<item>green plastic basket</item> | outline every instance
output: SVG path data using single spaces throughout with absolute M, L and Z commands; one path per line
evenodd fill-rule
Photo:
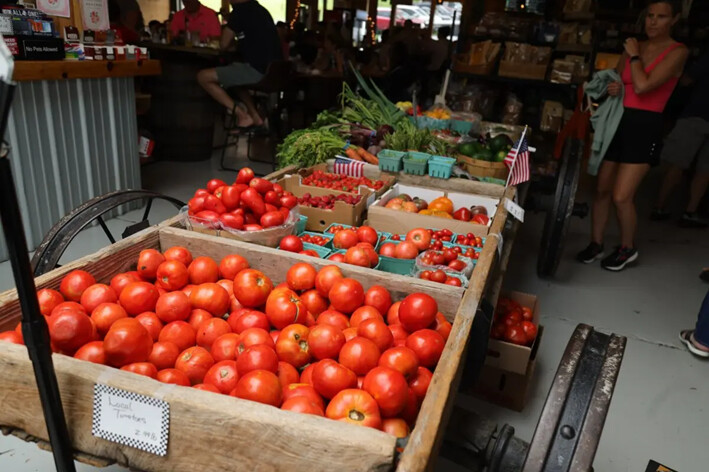
M 451 130 L 459 133 L 463 135 L 468 134 L 471 130 L 473 126 L 473 122 L 469 121 L 457 120 L 451 120 L 450 127 Z
M 406 156 L 406 152 L 384 149 L 379 152 L 377 156 L 379 160 L 379 168 L 381 171 L 392 172 L 399 172 L 402 168 L 402 159 Z
M 297 221 L 295 226 L 296 234 L 300 235 L 303 231 L 304 233 L 307 223 L 308 217 L 303 215 L 299 215 L 299 219 L 298 223 Z
M 428 163 L 428 174 L 432 177 L 445 179 L 449 179 L 451 175 L 453 167 L 456 161 L 454 158 L 439 156 L 432 156 Z
M 403 158 L 403 164 L 404 172 L 409 174 L 422 176 L 426 174 L 427 164 L 431 156 L 426 153 L 410 151 L 407 156 Z
M 323 259 L 327 258 L 331 253 L 332 252 L 329 248 L 309 243 L 305 242 L 307 243 L 303 243 L 304 250 L 311 249 L 318 253 L 319 257 Z
M 399 259 L 380 255 L 380 261 L 378 267 L 380 270 L 401 275 L 409 275 L 412 271 L 415 265 L 415 259 Z M 384 244 L 391 243 L 397 245 L 403 241 L 388 240 L 380 242 L 379 247 Z

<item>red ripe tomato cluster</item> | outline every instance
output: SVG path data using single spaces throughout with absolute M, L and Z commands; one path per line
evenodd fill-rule
M 373 246 L 366 242 L 358 242 L 353 246 L 348 248 L 345 253 L 336 253 L 328 257 L 329 260 L 370 268 L 374 268 L 379 262 L 379 258 Z
M 533 321 L 533 315 L 532 310 L 528 307 L 522 306 L 517 302 L 508 298 L 500 297 L 496 309 L 495 317 L 491 333 L 492 338 L 506 341 L 514 344 L 531 346 L 536 338 L 538 329 L 537 325 Z
M 297 205 L 297 198 L 291 193 L 283 190 L 282 186 L 254 176 L 254 172 L 249 168 L 241 168 L 234 183 L 229 185 L 220 179 L 212 179 L 207 184 L 206 189 L 198 189 L 188 203 L 188 214 L 196 219 L 201 223 L 213 228 L 223 227 L 237 230 L 256 231 L 284 224 L 290 214 L 290 210 Z
M 451 242 L 453 234 L 451 230 L 447 229 L 437 230 L 428 229 L 431 231 L 432 238 L 433 240 L 437 240 Z
M 284 282 L 274 288 L 272 280 L 239 255 L 228 255 L 218 263 L 209 257 L 195 257 L 184 247 L 172 247 L 163 253 L 150 249 L 140 252 L 136 271 L 118 274 L 107 284 L 97 283 L 92 275 L 79 269 L 68 273 L 57 290 L 44 288 L 37 293 L 40 309 L 48 322 L 52 351 L 87 361 L 107 365 L 169 383 L 229 395 L 290 410 L 376 428 L 406 437 L 415 419 L 452 326 L 439 311 L 434 298 L 418 292 L 394 303 L 388 290 L 378 285 L 366 289 L 356 280 L 345 277 L 337 266 L 331 264 L 318 271 L 308 263 L 296 263 L 284 275 Z M 0 333 L 0 340 L 23 344 L 19 323 L 16 330 Z
M 326 245 L 332 238 L 326 236 L 312 235 L 308 234 L 304 234 L 300 236 L 301 241 L 320 246 Z
M 336 249 L 348 249 L 360 243 L 367 243 L 373 247 L 378 243 L 379 236 L 376 230 L 369 226 L 354 227 L 350 228 L 337 225 L 330 228 L 329 231 L 334 234 L 333 241 L 333 247 Z
M 357 205 L 361 200 L 361 195 L 353 195 L 343 194 L 319 196 L 311 196 L 308 192 L 296 200 L 299 205 L 329 210 L 334 208 L 335 202 L 341 201 L 349 205 Z
M 466 268 L 466 263 L 459 258 L 460 253 L 451 248 L 446 248 L 442 251 L 430 250 L 424 252 L 420 260 L 425 266 L 438 266 L 445 265 L 451 269 L 460 272 Z
M 460 234 L 456 236 L 455 243 L 461 245 L 482 248 L 482 237 L 476 236 L 472 233 L 468 233 L 465 235 Z
M 376 190 L 382 189 L 386 182 L 379 180 L 372 180 L 366 177 L 361 177 L 357 178 L 348 176 L 341 174 L 326 173 L 317 169 L 310 175 L 301 180 L 303 184 L 347 192 L 356 193 L 361 185 Z
M 461 280 L 455 277 L 448 274 L 444 271 L 440 269 L 437 269 L 432 271 L 428 270 L 424 270 L 419 274 L 419 278 L 458 287 L 462 286 Z
M 315 251 L 311 249 L 304 249 L 303 241 L 300 237 L 293 235 L 286 236 L 280 241 L 279 246 L 280 249 L 285 251 L 292 252 L 319 258 L 319 254 Z

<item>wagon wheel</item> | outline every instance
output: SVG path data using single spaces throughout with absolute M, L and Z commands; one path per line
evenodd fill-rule
M 148 200 L 140 222 L 127 226 L 120 237 L 126 237 L 149 226 L 148 219 L 154 199 L 164 200 L 172 204 L 178 209 L 186 205 L 180 200 L 154 192 L 143 190 L 119 190 L 91 199 L 73 210 L 53 226 L 36 249 L 31 264 L 36 277 L 57 267 L 60 259 L 77 234 L 96 220 L 103 230 L 112 245 L 116 240 L 103 219 L 104 214 L 122 205 L 139 200 Z
M 576 139 L 567 139 L 564 149 L 562 162 L 560 168 L 553 202 L 546 215 L 537 264 L 537 272 L 540 277 L 550 277 L 554 275 L 558 267 L 563 250 L 563 244 L 568 228 L 570 218 L 574 213 L 575 207 L 574 203 L 579 177 L 583 145 L 583 141 Z

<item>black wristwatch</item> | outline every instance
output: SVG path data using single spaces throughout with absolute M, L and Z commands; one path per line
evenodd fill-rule
M 631 64 L 632 63 L 638 61 L 642 60 L 641 59 L 639 55 L 633 55 L 635 56 L 631 56 L 629 60 Z

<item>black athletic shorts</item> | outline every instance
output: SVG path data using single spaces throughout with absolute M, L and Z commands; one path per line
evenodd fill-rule
M 658 165 L 660 161 L 663 129 L 663 119 L 661 113 L 631 108 L 626 108 L 614 137 L 605 155 L 603 160 L 620 163 Z

